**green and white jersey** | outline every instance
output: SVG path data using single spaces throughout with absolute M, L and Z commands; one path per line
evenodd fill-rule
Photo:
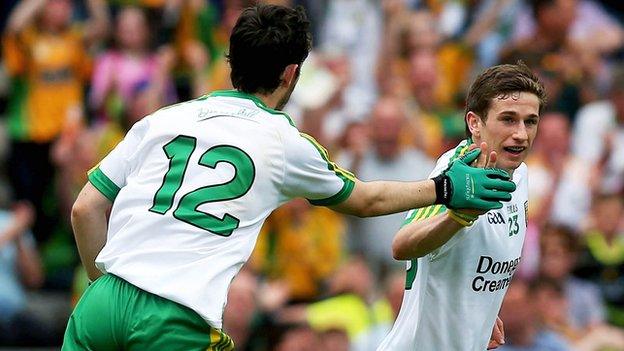
M 528 193 L 527 186 L 527 166 L 523 163 L 514 173 L 513 180 L 517 187 L 510 200 L 500 210 L 492 210 L 478 218 L 473 225 L 460 230 L 444 245 L 423 257 L 407 262 L 406 286 L 400 312 L 391 331 L 377 350 L 420 350 L 424 351 L 439 350 L 457 351 L 470 350 L 485 350 L 506 291 L 519 264 L 526 230 L 526 220 Z M 446 210 L 444 206 L 439 205 L 410 211 L 405 224 L 437 215 Z M 457 148 L 446 153 L 440 157 L 431 177 L 437 176 L 445 169 L 452 158 L 465 151 L 467 142 L 463 141 Z
M 118 276 L 142 289 L 193 309 L 213 327 L 220 328 L 229 284 L 251 254 L 263 222 L 275 208 L 295 197 L 305 197 L 314 205 L 332 205 L 345 200 L 354 188 L 354 176 L 329 161 L 327 151 L 311 137 L 300 133 L 286 114 L 268 108 L 256 97 L 235 91 L 217 91 L 208 96 L 162 109 L 136 123 L 120 144 L 89 173 L 89 181 L 113 202 L 105 246 L 96 259 L 96 265 L 101 271 Z

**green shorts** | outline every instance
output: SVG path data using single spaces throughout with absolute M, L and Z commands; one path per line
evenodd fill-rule
M 78 303 L 69 320 L 64 337 L 62 351 L 85 350 L 206 350 L 210 351 L 233 350 L 234 344 L 230 337 L 219 330 L 212 328 L 194 311 L 177 303 L 147 292 L 118 277 L 108 274 L 97 279 L 85 292 Z

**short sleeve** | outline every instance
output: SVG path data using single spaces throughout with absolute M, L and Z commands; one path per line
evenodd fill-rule
M 122 141 L 95 167 L 88 172 L 88 181 L 95 187 L 105 196 L 113 202 L 118 193 L 126 184 L 126 180 L 134 165 L 139 146 L 147 131 L 148 127 L 148 118 L 144 118 L 133 126 Z
M 287 198 L 303 197 L 307 199 L 314 205 L 329 206 L 337 204 L 347 199 L 354 188 L 355 178 L 353 174 L 341 168 L 329 159 L 328 151 L 312 137 L 297 131 L 293 129 L 283 135 L 284 149 L 284 178 L 282 192 Z

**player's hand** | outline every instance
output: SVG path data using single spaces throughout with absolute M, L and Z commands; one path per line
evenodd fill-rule
M 498 209 L 502 208 L 502 202 L 511 200 L 511 193 L 517 188 L 506 171 L 495 168 L 477 168 L 469 166 L 479 157 L 483 150 L 479 148 L 470 151 L 462 157 L 452 162 L 446 170 L 439 176 L 433 179 L 436 184 L 436 203 L 441 203 L 452 209 L 466 209 L 485 210 Z M 484 167 L 492 164 L 491 158 L 496 156 L 494 152 L 485 160 Z
M 482 143 L 478 146 L 475 144 L 470 144 L 468 151 L 472 151 L 478 147 L 480 149 L 481 151 L 477 159 L 473 161 L 470 165 L 473 167 L 482 168 L 496 168 L 497 154 L 494 150 L 488 153 L 488 147 L 486 142 L 480 142 Z M 481 215 L 487 213 L 489 209 L 485 210 L 469 209 L 456 209 L 455 213 L 466 220 L 470 222 L 474 221 Z
M 504 344 L 505 344 L 504 337 L 504 326 L 502 320 L 498 317 L 497 316 L 496 320 L 488 346 L 487 350 L 490 350 L 495 349 Z
M 482 143 L 478 146 L 475 144 L 471 144 L 468 149 L 468 153 L 478 147 L 481 150 L 481 151 L 477 159 L 473 161 L 470 165 L 474 167 L 481 168 L 496 168 L 497 154 L 494 150 L 488 153 L 488 147 L 486 142 L 480 142 Z

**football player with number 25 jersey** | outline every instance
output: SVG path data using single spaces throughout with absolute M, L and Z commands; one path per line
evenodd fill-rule
M 450 351 L 479 350 L 495 347 L 504 342 L 496 332 L 501 326 L 497 316 L 506 290 L 520 262 L 527 221 L 527 166 L 523 163 L 536 135 L 540 112 L 545 102 L 544 88 L 532 72 L 522 62 L 514 65 L 500 65 L 489 68 L 478 76 L 469 91 L 465 117 L 468 139 L 440 157 L 431 175 L 435 177 L 455 159 L 463 158 L 466 163 L 476 162 L 477 166 L 498 167 L 508 172 L 516 186 L 509 199 L 500 206 L 489 210 L 466 210 L 450 209 L 440 204 L 410 211 L 404 224 L 393 240 L 393 254 L 396 259 L 408 260 L 405 291 L 399 315 L 391 331 L 377 350 L 446 350 Z M 483 149 L 478 161 L 474 151 L 468 152 L 473 141 Z

